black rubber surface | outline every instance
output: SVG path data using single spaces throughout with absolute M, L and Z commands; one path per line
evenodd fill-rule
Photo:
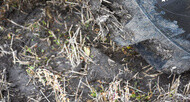
M 122 46 L 134 45 L 141 54 L 146 60 L 158 70 L 160 70 L 166 73 L 175 73 L 180 74 L 186 71 L 190 70 L 190 0 L 166 0 L 165 2 L 161 2 L 164 0 L 125 0 L 123 4 L 127 7 L 132 16 L 132 19 L 126 23 L 124 27 L 125 31 L 125 38 L 132 38 L 129 40 L 124 39 L 118 35 L 114 34 L 113 40 L 118 44 Z M 132 32 L 132 34 L 127 32 Z
M 178 30 L 174 33 L 172 30 L 160 25 L 159 22 L 164 22 L 159 18 L 160 16 L 155 15 L 148 11 L 146 7 L 144 7 L 143 3 L 147 3 L 141 0 L 137 0 L 139 5 L 141 6 L 141 8 L 157 28 L 161 31 L 163 35 L 160 34 L 160 38 L 159 36 L 158 39 L 146 41 L 140 43 L 136 45 L 135 45 L 137 49 L 146 60 L 152 65 L 159 70 L 161 70 L 167 73 L 175 73 L 180 74 L 190 69 L 190 7 L 190 1 L 188 0 L 170 0 L 167 2 L 161 2 L 161 0 L 157 0 L 157 3 L 155 4 L 155 8 L 157 12 L 161 14 L 161 18 L 162 17 L 166 20 L 172 22 L 176 22 L 176 23 L 180 29 L 183 29 L 184 33 L 178 33 Z

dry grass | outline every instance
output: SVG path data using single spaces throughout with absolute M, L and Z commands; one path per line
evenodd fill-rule
M 158 87 L 159 89 L 160 94 L 157 98 L 157 100 L 162 102 L 169 101 L 175 101 L 173 100 L 178 101 L 186 101 L 190 99 L 190 96 L 189 98 L 188 94 L 183 94 L 178 92 L 180 84 L 180 76 L 177 78 L 176 79 L 174 75 L 173 81 L 170 86 L 170 83 L 168 86 L 168 90 L 165 90 L 158 85 L 157 89 Z M 190 90 L 188 89 L 188 85 L 187 83 L 185 90 L 184 88 L 184 93 L 189 92 Z
M 38 79 L 38 81 L 42 83 L 45 87 L 46 85 L 49 86 L 47 85 L 51 86 L 52 89 L 53 87 L 53 91 L 55 94 L 55 98 L 56 102 L 69 102 L 69 99 L 65 97 L 67 97 L 67 94 L 65 90 L 65 81 L 66 81 L 64 77 L 51 72 L 49 70 L 45 69 L 38 69 L 37 68 L 36 73 L 34 77 Z M 47 98 L 46 99 L 50 102 Z M 62 81 L 63 85 L 61 83 Z
M 47 4 L 57 5 L 61 5 L 65 7 L 70 7 L 70 9 L 75 9 L 77 14 L 80 14 L 80 21 L 78 21 L 78 24 L 72 25 L 69 28 L 66 24 L 65 28 L 68 33 L 68 38 L 63 42 L 59 41 L 57 35 L 53 31 L 49 29 L 49 26 L 43 26 L 39 24 L 41 17 L 37 22 L 33 23 L 28 27 L 23 26 L 18 24 L 12 20 L 7 19 L 11 23 L 26 30 L 32 31 L 35 29 L 31 27 L 35 24 L 38 24 L 39 28 L 42 27 L 47 30 L 48 30 L 50 34 L 54 40 L 58 41 L 58 49 L 56 50 L 58 54 L 67 58 L 72 66 L 71 70 L 69 70 L 65 73 L 72 73 L 83 76 L 87 75 L 87 72 L 83 73 L 72 70 L 84 61 L 87 63 L 94 63 L 90 56 L 90 48 L 85 44 L 87 38 L 84 37 L 83 30 L 82 28 L 89 24 L 91 24 L 92 31 L 95 31 L 94 25 L 98 25 L 97 30 L 98 28 L 97 37 L 93 40 L 101 42 L 101 40 L 107 36 L 109 29 L 105 24 L 110 17 L 113 21 L 112 23 L 114 26 L 122 31 L 123 27 L 121 23 L 116 18 L 112 13 L 112 12 L 104 8 L 100 8 L 110 13 L 103 15 L 99 15 L 96 19 L 88 4 L 85 0 L 52 0 L 47 2 Z M 23 47 L 22 51 L 17 55 L 13 48 L 12 44 L 14 43 L 15 36 L 13 33 L 11 36 L 10 51 L 5 51 L 1 45 L 0 48 L 0 57 L 4 56 L 7 54 L 12 54 L 14 63 L 18 63 L 21 65 L 28 65 L 27 71 L 31 78 L 32 78 L 38 82 L 42 83 L 44 87 L 49 86 L 54 94 L 56 102 L 68 102 L 70 101 L 68 93 L 66 90 L 67 82 L 72 76 L 56 73 L 48 68 L 48 62 L 52 59 L 48 59 L 45 64 L 43 63 L 46 56 L 39 57 L 39 56 L 35 47 L 37 44 L 31 46 L 27 46 Z M 76 92 L 71 96 L 75 96 L 75 101 L 80 100 L 81 96 L 78 94 L 81 85 L 88 87 L 91 92 L 89 92 L 90 100 L 98 102 L 129 102 L 137 99 L 133 97 L 134 93 L 129 90 L 132 89 L 144 94 L 144 93 L 151 98 L 152 96 L 147 93 L 135 88 L 131 86 L 129 82 L 124 82 L 125 84 L 123 86 L 123 80 L 116 80 L 117 78 L 110 82 L 107 88 L 102 86 L 102 90 L 103 91 L 99 92 L 90 85 L 86 79 L 86 83 L 82 82 L 82 77 L 79 82 Z M 190 99 L 190 83 L 185 86 L 184 93 L 182 94 L 178 92 L 179 87 L 180 83 L 180 77 L 174 79 L 170 86 L 169 84 L 168 90 L 164 90 L 159 84 L 159 79 L 157 85 L 155 89 L 159 91 L 159 94 L 155 101 L 160 101 L 185 100 Z M 6 80 L 6 69 L 1 72 L 0 87 L 0 98 L 2 102 L 7 96 L 9 101 L 9 95 L 3 97 L 2 88 L 9 92 L 8 88 L 10 84 Z M 146 74 L 150 69 L 149 69 L 144 72 L 144 75 L 151 77 L 159 76 L 161 74 Z M 13 5 L 10 0 L 5 0 L 8 8 Z M 46 95 L 40 90 L 42 94 L 46 101 L 51 102 Z M 43 39 L 44 41 L 46 40 L 49 46 L 50 39 L 48 37 Z M 105 2 L 111 3 L 106 0 L 102 0 Z M 67 23 L 60 22 L 60 24 L 65 24 Z M 16 0 L 16 4 L 20 1 Z M 42 63 L 45 65 L 38 65 Z M 77 6 L 81 9 L 78 9 L 76 7 Z M 26 0 L 20 0 L 21 2 Z M 18 5 L 19 7 L 22 5 Z
M 9 89 L 11 85 L 11 83 L 8 83 L 7 80 L 7 74 L 6 69 L 3 69 L 0 75 L 1 76 L 0 81 L 0 101 L 5 102 L 7 101 L 8 102 L 10 101 L 10 98 Z M 3 95 L 3 92 L 7 92 L 6 96 L 4 93 Z
M 103 93 L 103 98 L 107 98 L 105 97 L 109 98 L 107 100 L 103 99 L 106 101 L 113 102 L 120 101 L 125 102 L 129 102 L 130 101 L 131 93 L 129 91 L 128 81 L 127 83 L 128 84 L 123 87 L 121 87 L 121 80 L 119 81 L 116 80 L 114 81 L 109 84 L 109 89 L 105 91 L 104 95 Z
M 82 33 L 80 27 L 77 28 L 76 32 L 75 32 L 72 34 L 71 35 L 72 26 L 71 26 L 68 32 L 69 32 L 69 38 L 71 38 L 66 41 L 68 43 L 65 43 L 61 52 L 59 53 L 64 53 L 66 55 L 70 62 L 73 67 L 74 68 L 78 66 L 83 60 L 93 62 L 91 58 L 89 56 L 90 48 L 87 52 L 87 50 L 84 51 L 84 49 L 87 47 L 83 44 L 85 43 L 85 38 L 82 38 Z M 79 40 L 79 42 L 76 41 Z

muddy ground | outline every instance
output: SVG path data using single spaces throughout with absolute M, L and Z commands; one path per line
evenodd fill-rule
M 123 23 L 131 19 L 130 12 L 127 12 L 127 8 L 122 8 L 122 0 L 116 2 L 113 0 L 100 2 L 99 0 L 75 1 L 42 0 L 26 1 L 19 0 L 11 1 L 13 0 L 8 1 L 0 2 L 1 7 L 0 18 L 0 67 L 1 75 L 0 98 L 2 102 L 72 102 L 74 101 L 89 102 L 97 101 L 102 102 L 108 101 L 112 102 L 143 101 L 186 101 L 186 102 L 190 101 L 189 96 L 189 89 L 190 72 L 187 72 L 181 75 L 169 75 L 157 71 L 143 59 L 133 46 L 121 47 L 111 40 L 113 33 L 120 33 L 119 30 Z

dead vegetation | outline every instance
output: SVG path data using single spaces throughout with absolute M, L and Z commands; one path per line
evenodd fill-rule
M 123 25 L 123 21 L 131 19 L 131 15 L 119 3 L 106 0 L 52 0 L 48 1 L 44 0 L 40 1 L 36 0 L 4 0 L 1 6 L 0 14 L 1 13 L 0 19 L 4 19 L 0 23 L 9 25 L 6 27 L 1 26 L 1 31 L 5 32 L 5 38 L 9 43 L 9 50 L 5 50 L 4 46 L 0 46 L 0 57 L 8 55 L 12 55 L 12 60 L 13 64 L 18 64 L 25 67 L 25 70 L 30 77 L 29 83 L 31 83 L 38 87 L 42 98 L 28 98 L 28 100 L 38 101 L 42 101 L 44 100 L 48 102 L 54 101 L 59 102 L 81 101 L 94 102 L 92 101 L 103 102 L 111 102 L 150 101 L 170 101 L 174 100 L 185 101 L 190 99 L 189 93 L 190 91 L 190 84 L 185 85 L 183 93 L 178 92 L 180 84 L 180 77 L 175 78 L 174 75 L 173 81 L 168 85 L 168 89 L 160 85 L 160 81 L 159 76 L 162 74 L 158 72 L 151 72 L 153 68 L 149 66 L 145 67 L 141 66 L 142 72 L 136 72 L 133 66 L 128 68 L 129 63 L 123 59 L 120 58 L 127 68 L 135 72 L 132 79 L 119 79 L 116 74 L 115 77 L 112 81 L 100 80 L 98 79 L 94 82 L 88 82 L 87 75 L 88 77 L 88 64 L 90 63 L 97 64 L 93 60 L 94 55 L 91 55 L 91 48 L 99 46 L 102 48 L 104 53 L 108 50 L 114 53 L 122 53 L 128 57 L 139 56 L 134 54 L 135 51 L 130 47 L 122 47 L 116 46 L 114 42 L 110 38 L 110 33 L 117 33 L 113 31 L 116 29 L 122 33 Z M 0 97 L 1 101 L 10 101 L 9 90 L 11 83 L 7 82 L 6 72 L 7 72 L 6 68 L 1 71 L 0 91 L 1 89 Z M 39 10 L 43 11 L 36 15 L 34 14 L 29 16 L 34 16 L 32 20 L 28 15 L 25 19 L 27 21 L 21 24 L 17 23 L 17 19 L 7 14 L 15 10 L 21 14 L 30 14 L 24 9 L 33 9 L 40 4 Z M 141 89 L 141 87 L 147 87 L 147 83 L 143 82 L 144 86 L 138 86 L 139 82 L 143 80 L 144 77 L 146 80 L 151 80 L 148 84 L 148 90 Z M 58 71 L 57 63 L 59 64 L 64 63 L 60 61 L 55 60 L 61 58 L 66 63 L 67 63 L 71 66 L 61 66 L 61 71 Z M 19 45 L 20 51 L 14 48 L 15 44 L 13 44 L 18 41 L 24 41 L 24 46 Z M 8 27 L 13 27 L 17 30 L 8 30 Z M 48 96 L 46 92 L 49 88 L 51 92 Z M 115 11 L 108 7 L 115 7 L 116 11 Z M 127 17 L 125 19 L 121 19 L 122 15 Z M 157 82 L 153 84 L 150 82 L 152 81 Z M 92 3 L 97 3 L 96 5 L 92 5 Z M 6 90 L 6 94 L 2 92 Z M 72 80 L 77 80 L 76 83 Z M 118 12 L 119 9 L 122 12 Z M 133 58 L 127 58 L 131 60 Z M 112 61 L 108 63 L 114 63 Z M 95 87 L 97 83 L 98 87 Z

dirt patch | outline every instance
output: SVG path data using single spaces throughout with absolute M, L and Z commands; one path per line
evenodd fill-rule
M 178 80 L 179 76 L 171 76 L 158 72 L 145 61 L 135 50 L 134 46 L 121 47 L 111 40 L 113 34 L 118 34 L 123 33 L 120 28 L 124 22 L 130 19 L 130 14 L 127 10 L 127 8 L 122 8 L 122 2 L 116 2 L 112 0 L 108 2 L 99 2 L 99 0 L 94 0 L 78 2 L 74 1 L 61 2 L 55 1 L 40 1 L 37 0 L 24 6 L 17 2 L 9 4 L 9 8 L 6 12 L 2 12 L 4 15 L 1 22 L 0 41 L 0 67 L 3 78 L 2 76 L 1 100 L 18 102 L 25 101 L 40 101 L 44 102 L 48 101 L 52 102 L 73 101 L 89 102 L 96 101 L 126 101 L 130 100 L 139 101 L 156 101 L 165 98 L 170 99 L 167 97 L 179 99 L 175 97 L 178 93 L 182 94 L 185 87 L 188 88 L 189 75 L 188 72 L 180 76 L 180 86 Z M 186 92 L 185 97 L 190 93 Z

